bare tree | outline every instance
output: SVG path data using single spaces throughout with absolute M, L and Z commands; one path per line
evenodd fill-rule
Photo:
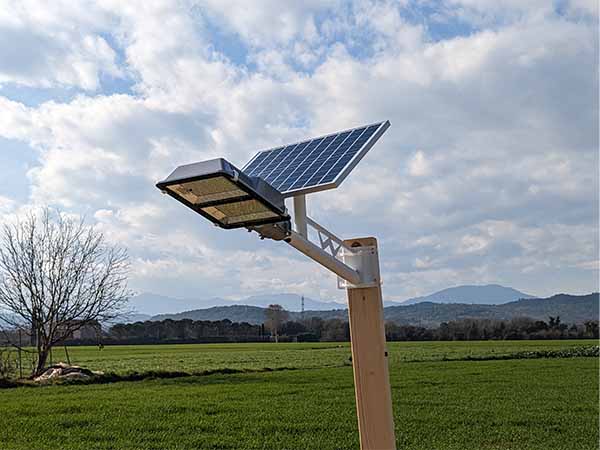
M 31 340 L 37 354 L 37 362 L 31 376 L 41 373 L 45 367 L 51 348 L 68 338 L 77 330 L 94 321 L 108 321 L 118 316 L 127 302 L 127 277 L 129 269 L 129 261 L 125 250 L 107 244 L 103 234 L 92 227 L 86 226 L 83 219 L 75 220 L 47 208 L 37 214 L 31 214 L 11 225 L 5 225 L 0 235 L 0 326 L 31 328 Z
M 289 315 L 287 311 L 280 305 L 276 304 L 272 304 L 267 307 L 266 314 L 266 322 L 265 324 L 271 332 L 271 334 L 275 336 L 275 341 L 278 342 L 279 331 L 283 323 L 288 320 Z

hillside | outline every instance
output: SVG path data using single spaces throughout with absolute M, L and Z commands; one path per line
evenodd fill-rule
M 426 302 L 403 306 L 393 306 L 384 308 L 385 319 L 401 324 L 409 324 L 427 326 L 436 326 L 443 322 L 468 318 L 481 318 L 507 320 L 517 317 L 528 317 L 541 320 L 547 320 L 549 316 L 560 316 L 562 323 L 581 323 L 587 320 L 593 320 L 598 318 L 599 310 L 599 293 L 579 296 L 560 294 L 545 299 L 524 299 L 500 305 L 442 304 Z M 152 320 L 172 319 L 177 320 L 185 319 L 200 320 L 219 320 L 228 319 L 235 322 L 248 322 L 256 325 L 264 321 L 264 308 L 242 305 L 230 306 L 195 310 L 176 314 L 169 314 L 154 316 Z M 344 308 L 326 311 L 305 311 L 305 317 L 319 317 L 325 319 L 337 318 L 347 320 L 347 312 Z M 290 312 L 290 320 L 298 320 L 302 317 L 299 312 Z
M 562 323 L 581 323 L 587 320 L 598 319 L 599 309 L 599 293 L 589 294 L 590 295 L 578 296 L 559 294 L 545 299 L 524 299 L 499 305 L 440 304 L 429 302 L 420 303 L 412 305 L 391 307 L 385 309 L 385 315 L 386 319 L 402 324 L 437 325 L 442 322 L 470 318 L 481 318 L 507 320 L 518 317 L 528 317 L 534 319 L 547 320 L 549 316 L 560 316 Z
M 194 310 L 175 314 L 163 314 L 154 316 L 149 320 L 158 321 L 167 319 L 176 320 L 190 319 L 193 320 L 207 320 L 214 321 L 227 319 L 236 322 L 247 322 L 251 324 L 262 324 L 265 320 L 265 314 L 266 308 L 246 305 L 233 305 L 231 306 L 225 306 Z M 338 309 L 325 311 L 315 310 L 309 310 L 305 312 L 305 317 L 319 317 L 324 319 L 343 318 L 347 317 L 347 309 Z M 301 312 L 288 311 L 290 320 L 300 320 L 302 316 Z
M 279 304 L 289 311 L 301 311 L 301 300 L 302 296 L 297 294 L 284 294 L 267 294 L 248 297 L 235 301 L 235 304 L 263 307 L 263 308 L 267 307 L 271 304 Z M 345 306 L 339 303 L 315 300 L 305 296 L 304 299 L 305 310 L 310 310 L 325 311 L 343 307 Z
M 271 304 L 279 304 L 289 311 L 301 311 L 301 295 L 285 293 L 279 294 L 266 294 L 247 297 L 236 300 L 229 300 L 217 297 L 204 299 L 198 299 L 188 298 L 182 299 L 149 293 L 141 293 L 134 296 L 129 299 L 129 308 L 137 314 L 144 314 L 152 316 L 164 314 L 173 314 L 188 311 L 218 307 L 229 307 L 237 305 L 241 305 L 254 306 L 264 308 Z M 329 310 L 343 307 L 340 303 L 315 300 L 308 297 L 304 297 L 305 310 Z
M 503 286 L 496 284 L 489 284 L 487 285 L 463 285 L 445 289 L 426 296 L 417 297 L 406 300 L 402 302 L 397 302 L 392 306 L 400 305 L 404 306 L 419 303 L 429 302 L 438 303 L 456 303 L 469 304 L 492 305 L 498 305 L 515 301 L 521 299 L 530 298 L 534 297 L 513 288 Z
M 183 299 L 150 293 L 143 292 L 129 298 L 127 306 L 137 314 L 143 314 L 152 316 L 165 313 L 176 313 L 198 309 L 203 309 L 215 306 L 224 306 L 232 303 L 227 300 L 219 298 L 201 299 Z
M 172 314 L 215 307 L 228 307 L 236 305 L 244 305 L 265 308 L 271 304 L 279 304 L 289 311 L 301 311 L 301 295 L 288 293 L 264 294 L 251 296 L 234 300 L 230 300 L 216 297 L 212 298 L 176 298 L 149 293 L 141 293 L 129 299 L 129 306 L 134 313 L 153 316 L 163 314 Z M 494 284 L 477 286 L 463 285 L 445 289 L 426 296 L 413 298 L 402 302 L 385 302 L 385 306 L 404 306 L 419 303 L 429 302 L 440 303 L 491 304 L 497 305 L 525 298 L 532 298 L 532 296 L 512 288 Z M 305 296 L 304 300 L 305 310 L 318 311 L 328 311 L 343 308 L 344 304 L 328 301 L 315 300 Z
M 253 324 L 260 324 L 264 322 L 265 318 L 265 308 L 245 305 L 233 305 L 231 306 L 220 306 L 183 312 L 174 314 L 162 314 L 151 317 L 151 320 L 158 321 L 167 319 L 176 320 L 190 319 L 193 320 L 204 320 L 215 321 L 228 319 L 234 322 L 247 322 Z

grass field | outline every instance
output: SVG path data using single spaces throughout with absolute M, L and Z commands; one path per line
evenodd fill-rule
M 170 346 L 105 347 L 102 351 L 92 347 L 70 348 L 72 361 L 94 369 L 126 374 L 132 371 L 160 370 L 198 372 L 225 368 L 254 370 L 293 368 L 297 370 L 219 374 L 104 384 L 27 387 L 0 390 L 0 449 L 20 449 L 356 449 L 358 444 L 352 373 L 348 360 L 350 353 L 348 345 L 315 344 L 176 345 Z M 526 350 L 559 350 L 570 346 L 597 345 L 596 341 L 521 341 L 513 342 L 389 343 L 391 376 L 398 449 L 598 449 L 598 358 L 568 358 L 476 361 L 461 361 L 466 357 L 508 355 Z
M 271 344 L 197 344 L 130 346 L 108 346 L 101 350 L 96 347 L 70 347 L 68 351 L 72 363 L 81 365 L 90 369 L 124 374 L 134 371 L 138 372 L 167 370 L 172 371 L 198 372 L 228 368 L 256 370 L 266 368 L 317 368 L 338 367 L 348 362 L 351 354 L 349 343 L 282 343 L 277 345 Z M 463 359 L 468 356 L 478 357 L 510 355 L 520 351 L 533 350 L 556 350 L 574 347 L 597 345 L 598 342 L 591 340 L 558 340 L 556 341 L 486 341 L 454 342 L 393 342 L 388 344 L 390 357 L 390 363 L 392 367 L 403 362 L 419 362 Z M 53 361 L 66 361 L 66 356 L 63 349 L 57 347 L 53 354 Z

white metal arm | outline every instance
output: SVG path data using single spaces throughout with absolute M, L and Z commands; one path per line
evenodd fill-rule
M 313 220 L 307 216 L 306 221 L 317 233 L 320 243 L 322 249 L 330 252 L 332 256 L 336 257 L 342 248 L 346 253 L 353 253 L 353 250 L 348 247 L 344 244 L 342 239 L 339 238 L 331 232 Z
M 289 244 L 315 261 L 333 272 L 348 282 L 354 285 L 359 285 L 361 282 L 361 276 L 358 271 L 347 265 L 318 246 L 311 242 L 296 231 L 291 231 L 289 236 L 284 240 Z
M 336 274 L 348 284 L 338 283 L 339 287 L 363 287 L 379 284 L 379 273 L 373 269 L 373 255 L 376 259 L 376 249 L 362 248 L 353 249 L 347 246 L 340 238 L 306 215 L 306 202 L 305 195 L 294 197 L 294 214 L 295 230 L 289 232 L 285 240 L 289 244 L 312 259 Z M 319 240 L 319 246 L 309 240 L 308 226 L 317 233 Z

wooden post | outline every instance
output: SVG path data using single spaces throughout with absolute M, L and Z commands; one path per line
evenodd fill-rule
M 374 287 L 347 288 L 349 319 L 356 402 L 361 450 L 396 450 L 388 362 L 388 355 L 386 345 L 381 288 L 380 284 Z M 376 238 L 360 238 L 343 241 L 348 247 L 377 246 Z M 377 260 L 376 274 L 379 281 L 379 269 Z

